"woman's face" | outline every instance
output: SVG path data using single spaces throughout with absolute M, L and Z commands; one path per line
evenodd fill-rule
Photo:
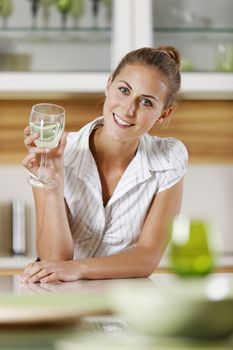
M 138 139 L 140 136 L 149 131 L 154 124 L 162 122 L 165 117 L 170 113 L 170 109 L 163 111 L 164 104 L 166 96 L 167 88 L 159 73 L 150 67 L 138 64 L 125 66 L 112 82 L 110 78 L 106 92 L 106 99 L 104 105 L 103 113 L 105 120 L 105 127 L 110 137 L 116 140 L 123 141 Z

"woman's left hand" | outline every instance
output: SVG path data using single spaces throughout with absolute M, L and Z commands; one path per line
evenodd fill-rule
M 50 282 L 57 282 L 61 281 L 63 282 L 80 280 L 82 278 L 81 275 L 78 261 L 72 260 L 68 261 L 46 261 L 34 262 L 25 267 L 23 274 L 21 276 L 20 281 L 23 283 L 30 283 L 41 282 L 45 283 Z

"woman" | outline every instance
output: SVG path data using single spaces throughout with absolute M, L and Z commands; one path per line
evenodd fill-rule
M 58 187 L 49 190 L 33 189 L 35 201 L 37 226 L 37 250 L 41 261 L 30 264 L 26 267 L 22 276 L 22 281 L 29 282 L 75 281 L 81 279 L 95 279 L 141 277 L 149 276 L 158 264 L 165 250 L 168 240 L 166 232 L 168 223 L 181 209 L 183 177 L 186 170 L 187 154 L 185 147 L 180 141 L 172 138 L 161 138 L 150 136 L 148 132 L 154 124 L 162 124 L 170 115 L 180 87 L 180 54 L 174 47 L 161 47 L 157 48 L 143 48 L 127 53 L 110 77 L 107 84 L 103 115 L 87 125 L 78 132 L 63 136 L 57 149 L 50 151 L 47 164 L 50 174 L 58 179 Z M 28 126 L 25 130 L 25 144 L 29 151 L 28 155 L 23 161 L 23 165 L 31 172 L 37 175 L 39 166 L 38 156 L 41 151 L 35 147 L 34 142 L 38 135 L 30 135 Z

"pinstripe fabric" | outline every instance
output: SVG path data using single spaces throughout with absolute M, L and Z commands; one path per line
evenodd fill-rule
M 173 138 L 159 138 L 146 134 L 142 136 L 135 156 L 122 176 L 111 198 L 105 207 L 103 205 L 101 183 L 95 161 L 89 148 L 89 136 L 94 128 L 103 123 L 103 118 L 101 117 L 88 124 L 76 133 L 69 133 L 65 153 L 65 198 L 71 213 L 69 220 L 75 246 L 74 259 L 87 257 L 111 255 L 132 247 L 137 241 L 153 198 L 157 193 L 165 190 L 172 186 L 182 178 L 187 168 L 187 152 L 185 146 L 179 141 Z

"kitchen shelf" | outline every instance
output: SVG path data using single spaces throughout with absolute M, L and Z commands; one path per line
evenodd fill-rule
M 50 32 L 58 32 L 62 33 L 73 32 L 92 32 L 96 33 L 103 32 L 110 33 L 111 31 L 111 27 L 99 27 L 95 26 L 89 27 L 68 27 L 64 28 L 58 27 L 36 27 L 38 28 L 30 27 L 25 27 L 21 26 L 15 27 L 10 26 L 12 27 L 0 27 L 0 33 L 5 33 L 3 34 L 10 33 L 22 33 L 27 32 L 31 33 Z
M 226 72 L 221 73 L 197 72 L 193 73 L 183 72 L 182 76 L 181 97 L 185 98 L 196 99 L 226 99 L 233 100 L 233 73 L 224 73 Z
M 77 94 L 96 93 L 103 93 L 109 76 L 110 72 L 91 72 L 85 73 L 76 72 L 62 73 L 58 72 L 50 73 L 37 72 L 39 73 L 29 72 L 2 72 L 0 75 L 0 98 L 28 98 L 46 94 L 47 97 L 56 95 L 69 96 Z M 182 79 L 181 98 L 194 99 L 233 99 L 233 73 L 190 73 L 184 72 L 182 75 Z
M 55 27 L 34 27 L 22 26 L 14 27 L 0 27 L 0 33 L 23 32 L 21 33 L 28 32 L 32 33 L 49 32 L 65 32 L 63 33 L 72 32 L 103 32 L 110 33 L 112 29 L 111 25 L 103 27 L 99 26 L 83 27 L 85 26 L 79 27 L 80 26 L 74 27 L 70 26 L 65 28 L 59 27 L 61 26 Z M 154 32 L 175 33 L 173 32 L 180 33 L 200 33 L 198 32 L 207 33 L 213 34 L 218 33 L 233 33 L 233 27 L 218 27 L 220 28 L 212 27 L 188 27 L 182 26 L 184 27 L 154 27 L 153 30 Z
M 233 33 L 233 28 L 229 28 L 203 27 L 188 27 L 182 26 L 184 27 L 154 27 L 153 30 L 154 32 L 179 33 L 200 33 L 198 32 L 207 33 Z
M 0 86 L 0 96 L 4 95 L 17 94 L 25 96 L 32 93 L 58 93 L 65 94 L 88 93 L 96 93 L 103 92 L 108 79 L 109 73 L 105 72 L 89 72 L 85 73 L 79 72 L 78 73 L 72 72 L 65 73 L 57 72 L 52 73 L 42 72 L 2 72 L 0 75 L 0 80 L 2 83 Z

